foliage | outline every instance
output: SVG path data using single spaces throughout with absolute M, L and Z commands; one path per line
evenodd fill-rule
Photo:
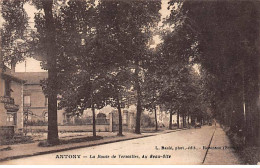
M 3 26 L 1 30 L 1 42 L 2 52 L 1 52 L 3 59 L 4 63 L 11 64 L 11 62 L 14 63 L 24 60 L 24 59 L 29 53 L 27 52 L 29 47 L 27 43 L 30 40 L 26 36 L 28 32 L 27 28 L 28 24 L 28 17 L 23 7 L 23 6 L 25 2 L 24 0 L 6 0 L 2 2 L 2 7 L 1 14 L 4 20 Z
M 258 54 L 255 45 L 258 35 L 257 9 L 257 3 L 253 2 L 246 3 L 241 1 L 237 2 L 232 1 L 210 2 L 196 2 L 188 1 L 182 4 L 181 12 L 189 21 L 184 24 L 188 27 L 193 27 L 196 33 L 198 54 L 195 60 L 200 63 L 203 71 L 202 76 L 204 83 L 207 98 L 214 115 L 222 123 L 231 127 L 232 132 L 237 133 L 242 129 L 248 144 L 255 144 L 254 140 L 258 129 L 257 123 L 259 115 L 257 104 L 259 91 L 258 84 Z
M 132 73 L 133 65 L 136 61 L 144 60 L 147 46 L 147 42 L 151 36 L 149 29 L 158 21 L 159 15 L 160 3 L 147 1 L 139 2 L 132 1 L 128 3 L 123 1 L 100 1 L 96 7 L 86 7 L 86 2 L 76 1 L 69 1 L 68 6 L 61 10 L 64 18 L 62 24 L 64 32 L 63 38 L 70 38 L 62 41 L 67 41 L 73 44 L 65 44 L 69 50 L 64 50 L 65 59 L 70 58 L 67 62 L 63 62 L 64 67 L 75 67 L 75 69 L 64 69 L 62 76 L 63 84 L 61 90 L 62 98 L 61 107 L 74 109 L 79 106 L 81 110 L 90 107 L 91 102 L 95 104 L 95 108 L 100 108 L 109 103 L 112 107 L 125 107 L 128 103 L 127 98 L 132 95 L 130 90 L 132 83 L 136 79 Z
M 43 82 L 44 90 L 50 101 L 49 117 L 53 118 L 48 122 L 55 125 L 57 111 L 56 109 L 58 93 L 61 99 L 58 108 L 64 108 L 66 112 L 72 115 L 81 115 L 86 108 L 91 108 L 93 112 L 93 121 L 95 121 L 95 109 L 100 109 L 107 105 L 118 108 L 119 116 L 122 108 L 136 103 L 136 133 L 140 133 L 141 121 L 146 120 L 146 115 L 142 120 L 141 115 L 144 108 L 153 111 L 159 106 L 171 115 L 177 112 L 184 118 L 191 116 L 199 118 L 215 117 L 223 124 L 230 126 L 232 132 L 237 133 L 242 130 L 249 143 L 252 139 L 250 137 L 256 138 L 259 127 L 258 122 L 259 117 L 257 104 L 259 91 L 258 84 L 258 64 L 259 60 L 256 45 L 258 34 L 257 10 L 253 2 L 216 2 L 192 1 L 178 2 L 170 0 L 169 8 L 173 7 L 170 16 L 164 21 L 164 25 L 170 25 L 168 31 L 156 30 L 161 36 L 163 42 L 152 51 L 149 47 L 149 43 L 154 36 L 155 28 L 160 20 L 161 1 L 109 1 L 101 0 L 97 3 L 90 1 L 71 0 L 64 2 L 57 0 L 33 0 L 29 2 L 43 11 L 35 14 L 35 33 L 28 32 L 28 19 L 22 5 L 28 1 L 23 0 L 8 0 L 2 2 L 3 8 L 2 13 L 5 23 L 1 31 L 4 61 L 9 63 L 23 60 L 25 56 L 32 56 L 42 61 L 42 67 L 48 71 L 49 79 Z M 199 73 L 195 72 L 194 65 L 199 66 Z M 17 39 L 23 39 L 22 43 Z

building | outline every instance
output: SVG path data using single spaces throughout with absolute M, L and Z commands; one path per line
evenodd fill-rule
M 41 124 L 46 125 L 48 120 L 48 99 L 45 95 L 43 91 L 41 81 L 48 78 L 48 73 L 46 72 L 16 72 L 15 75 L 21 79 L 25 80 L 26 82 L 24 83 L 23 92 L 23 109 L 25 113 L 25 118 L 30 124 L 41 125 Z M 58 110 L 58 124 L 63 124 L 64 116 L 64 111 L 62 110 Z
M 14 71 L 5 66 L 2 66 L 4 67 L 0 69 L 0 134 L 6 136 L 6 133 L 22 131 L 23 127 L 23 89 L 24 83 L 25 81 L 19 78 L 14 75 Z

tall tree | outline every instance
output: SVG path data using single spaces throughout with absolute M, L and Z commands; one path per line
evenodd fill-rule
M 108 65 L 106 61 L 107 61 L 103 54 L 105 48 L 104 43 L 97 27 L 96 22 L 94 25 L 94 20 L 97 19 L 97 13 L 93 2 L 70 0 L 68 5 L 61 9 L 62 21 L 61 27 L 62 33 L 60 40 L 64 52 L 60 58 L 60 67 L 62 71 L 61 77 L 63 82 L 61 86 L 61 94 L 62 96 L 61 107 L 67 108 L 68 111 L 77 109 L 83 112 L 86 108 L 90 108 L 92 110 L 93 124 L 93 136 L 96 136 L 95 110 L 103 107 L 108 94 L 107 93 L 105 80 Z M 80 109 L 76 108 L 80 105 Z
M 107 106 L 108 104 L 111 105 L 113 107 L 117 108 L 118 112 L 118 118 L 119 128 L 118 135 L 121 136 L 123 135 L 123 131 L 122 114 L 122 108 L 129 106 L 127 99 L 129 99 L 129 95 L 131 86 L 131 81 L 129 78 L 131 73 L 129 71 L 131 70 L 127 69 L 123 70 L 124 69 L 120 69 L 120 71 L 114 71 L 106 76 L 107 90 L 109 96 L 106 102 Z
M 58 61 L 58 57 L 61 53 L 61 48 L 58 44 L 57 36 L 61 33 L 57 19 L 59 18 L 58 11 L 60 5 L 57 0 L 53 1 L 54 0 L 33 0 L 29 1 L 38 9 L 42 9 L 43 13 L 36 13 L 35 18 L 35 26 L 37 29 L 34 39 L 34 45 L 30 46 L 34 49 L 34 57 L 42 62 L 43 68 L 48 71 L 48 78 L 46 84 L 45 92 L 48 98 L 48 130 L 47 143 L 54 145 L 59 143 L 58 135 L 57 116 L 57 99 L 59 83 L 58 75 L 59 71 L 58 66 L 59 66 Z
M 48 143 L 53 144 L 55 144 L 54 145 L 59 143 L 58 135 L 57 116 L 57 86 L 56 82 L 57 78 L 57 70 L 56 68 L 57 62 L 56 52 L 55 45 L 56 47 L 55 40 L 55 35 L 53 31 L 55 28 L 53 14 L 52 12 L 53 8 L 53 1 L 51 0 L 43 0 L 42 2 L 41 0 L 43 10 L 45 15 L 44 17 L 45 21 L 45 28 L 46 34 L 45 38 L 46 42 L 46 56 L 48 75 L 48 81 L 47 85 L 48 91 L 48 134 L 47 139 Z
M 97 31 L 98 36 L 102 37 L 103 46 L 100 49 L 104 58 L 106 62 L 106 86 L 110 95 L 106 103 L 113 107 L 117 108 L 118 112 L 119 126 L 119 130 L 118 135 L 121 136 L 123 135 L 122 114 L 122 108 L 125 107 L 125 101 L 127 90 L 131 86 L 130 73 L 130 68 L 128 67 L 128 63 L 126 57 L 127 52 L 125 46 L 126 46 L 125 42 L 124 37 L 128 33 L 122 29 L 122 21 L 123 23 L 122 13 L 125 9 L 122 9 L 122 2 L 118 1 L 100 1 L 97 7 L 96 25 Z
M 1 32 L 1 46 L 0 44 L 1 50 L 1 64 L 2 66 L 3 62 L 10 65 L 13 65 L 20 61 L 24 60 L 25 57 L 30 55 L 27 42 L 28 41 L 28 37 L 26 37 L 27 33 L 28 21 L 28 17 L 26 12 L 23 6 L 25 2 L 24 0 L 16 0 L 18 1 L 11 0 L 1 1 L 1 14 L 4 20 L 2 28 L 0 34 Z
M 258 82 L 259 84 L 258 75 L 259 72 L 258 67 L 258 54 L 255 45 L 259 31 L 258 32 L 259 25 L 257 21 L 257 12 L 256 3 L 250 2 L 194 2 L 183 2 L 182 11 L 188 20 L 185 25 L 193 29 L 197 34 L 199 55 L 196 60 L 201 63 L 202 69 L 205 69 L 206 80 L 208 91 L 211 92 L 211 106 L 215 116 L 223 124 L 230 127 L 235 134 L 239 134 L 243 130 L 247 145 L 257 144 L 257 133 L 259 129 L 258 123 L 259 119 L 259 111 L 257 103 L 259 93 Z M 202 5 L 205 10 L 201 10 Z M 199 19 L 203 16 L 203 20 Z
M 147 52 L 147 46 L 148 42 L 151 37 L 151 28 L 156 25 L 160 18 L 159 12 L 161 3 L 158 1 L 128 1 L 130 2 L 122 1 L 114 1 L 112 2 L 100 1 L 99 7 L 100 11 L 100 15 L 99 19 L 104 19 L 100 23 L 104 25 L 105 22 L 107 26 L 100 25 L 99 29 L 97 34 L 101 33 L 103 37 L 105 35 L 100 32 L 103 32 L 109 30 L 110 39 L 115 41 L 112 43 L 117 49 L 115 56 L 121 53 L 121 57 L 116 57 L 123 62 L 118 63 L 122 66 L 128 65 L 133 68 L 134 72 L 133 77 L 134 87 L 135 85 L 137 103 L 136 124 L 135 132 L 140 134 L 140 122 L 142 110 L 142 106 L 141 104 L 142 100 L 141 91 L 141 83 L 142 63 L 145 58 Z M 108 58 L 116 58 L 111 56 Z M 110 53 L 114 51 L 113 48 Z
M 160 91 L 160 82 L 158 78 L 158 76 L 156 76 L 156 66 L 155 68 L 156 63 L 155 63 L 156 61 L 152 59 L 150 59 L 149 66 L 145 72 L 144 76 L 143 91 L 143 104 L 144 108 L 145 108 L 151 112 L 154 113 L 155 124 L 155 128 L 156 132 L 158 130 L 157 111 L 157 107 L 159 107 L 163 103 L 159 101 Z M 152 58 L 156 57 L 155 55 L 154 57 L 150 57 Z
M 193 64 L 193 58 L 197 53 L 195 45 L 196 45 L 196 39 L 192 38 L 192 32 L 188 29 L 183 26 L 182 22 L 176 22 L 173 30 L 169 32 L 165 32 L 162 36 L 163 42 L 159 47 L 159 54 L 160 60 L 156 61 L 160 68 L 157 69 L 157 75 L 161 82 L 162 88 L 160 92 L 160 101 L 165 104 L 169 111 L 170 115 L 169 127 L 171 130 L 172 124 L 171 118 L 174 112 L 177 112 L 177 117 L 182 116 L 184 120 L 188 112 L 189 107 L 194 103 L 190 102 L 195 98 L 190 96 L 192 93 L 195 94 L 192 85 L 192 80 L 190 72 Z M 179 118 L 176 122 L 179 123 Z M 171 23 L 171 21 L 168 22 Z M 182 123 L 185 124 L 185 122 Z

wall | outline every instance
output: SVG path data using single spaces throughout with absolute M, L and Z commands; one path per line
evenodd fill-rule
M 135 116 L 133 112 L 128 112 L 127 110 L 123 110 L 122 113 L 122 117 L 123 131 L 129 131 L 134 130 L 135 126 Z M 109 115 L 110 123 L 110 131 L 113 131 L 114 132 L 119 130 L 119 119 L 117 110 L 113 110 Z
M 14 77 L 9 71 L 5 71 L 5 73 L 1 73 L 0 80 L 0 95 L 1 97 L 5 96 L 5 80 L 10 80 L 10 99 L 11 97 L 14 101 L 14 105 L 18 105 L 19 107 L 18 111 L 12 110 L 12 112 L 10 113 L 16 114 L 15 121 L 16 121 L 15 125 L 13 122 L 7 122 L 7 117 L 8 117 L 7 113 L 7 109 L 5 107 L 5 103 L 1 103 L 0 101 L 0 126 L 11 126 L 16 129 L 15 130 L 15 131 L 22 130 L 23 126 L 23 86 L 22 81 Z M 12 103 L 8 105 L 10 106 L 13 105 Z
M 4 107 L 4 103 L 1 103 L 0 101 L 0 126 L 5 126 L 6 124 L 6 117 L 7 119 L 6 111 Z M 4 96 L 4 81 L 1 77 L 0 75 L 0 96 Z
M 17 129 L 22 129 L 23 127 L 23 85 L 20 83 L 19 83 L 12 81 L 11 84 L 11 89 L 14 91 L 11 93 L 11 97 L 14 98 L 14 101 L 16 105 L 19 105 L 19 110 L 17 112 Z
M 48 111 L 48 105 L 46 101 L 47 101 L 43 92 L 42 87 L 40 84 L 26 84 L 24 87 L 24 96 L 30 96 L 31 105 L 29 108 L 29 109 L 34 115 L 31 116 L 31 121 L 36 121 L 38 120 L 45 121 L 44 114 L 44 113 Z M 63 124 L 63 118 L 64 120 L 63 114 L 64 110 L 58 110 L 58 124 Z M 25 109 L 26 111 L 26 108 Z
M 45 103 L 45 95 L 43 94 L 42 87 L 39 85 L 27 85 L 27 83 L 24 87 L 24 96 L 30 96 L 31 102 L 31 107 L 43 107 L 41 108 L 47 107 Z
M 82 132 L 91 132 L 93 127 L 91 126 L 93 125 L 82 125 L 80 126 L 58 126 L 59 133 L 60 132 L 77 132 L 75 131 Z M 27 130 L 30 132 L 34 133 L 41 132 L 47 132 L 47 126 L 27 126 Z M 109 125 L 96 125 L 96 131 L 99 132 L 108 132 L 109 130 Z

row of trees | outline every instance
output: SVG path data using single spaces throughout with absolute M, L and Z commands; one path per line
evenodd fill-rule
M 259 9 L 259 2 L 246 2 L 242 1 L 236 2 L 232 1 L 210 2 L 194 2 L 188 1 L 182 4 L 181 13 L 183 16 L 183 21 L 187 28 L 194 32 L 191 39 L 196 39 L 198 52 L 195 61 L 201 65 L 201 74 L 205 91 L 205 95 L 208 99 L 207 101 L 211 108 L 215 117 L 223 124 L 231 129 L 232 133 L 244 138 L 246 145 L 256 145 L 259 141 L 259 52 Z
M 43 83 L 45 93 L 48 97 L 48 143 L 53 144 L 58 144 L 57 109 L 57 95 L 61 95 L 61 101 L 58 108 L 65 108 L 67 112 L 81 113 L 87 108 L 91 108 L 93 115 L 93 136 L 96 136 L 95 119 L 95 110 L 110 105 L 118 109 L 119 121 L 119 135 L 122 135 L 122 115 L 121 109 L 131 104 L 136 104 L 136 122 L 135 133 L 141 133 L 140 127 L 141 115 L 144 108 L 154 111 L 157 129 L 156 107 L 160 107 L 169 113 L 170 117 L 169 127 L 172 128 L 172 115 L 176 113 L 186 121 L 186 117 L 202 116 L 207 106 L 204 105 L 203 92 L 200 76 L 196 74 L 192 65 L 198 53 L 197 49 L 198 41 L 194 36 L 194 32 L 183 21 L 184 15 L 179 8 L 172 11 L 171 17 L 167 20 L 167 24 L 175 25 L 171 31 L 160 31 L 163 42 L 154 49 L 149 46 L 161 17 L 159 12 L 162 4 L 158 1 L 99 1 L 90 1 L 70 0 L 66 2 L 55 0 L 22 0 L 18 1 L 6 0 L 1 8 L 8 10 L 2 12 L 6 22 L 4 26 L 4 34 L 8 37 L 12 37 L 16 30 L 12 31 L 6 30 L 7 24 L 16 23 L 22 27 L 29 22 L 24 10 L 20 10 L 21 14 L 17 13 L 15 4 L 23 5 L 29 3 L 41 11 L 35 15 L 35 26 L 37 30 L 28 34 L 27 29 L 21 29 L 21 38 L 25 39 L 23 45 L 27 47 L 26 53 L 42 61 L 42 67 L 48 71 L 48 80 Z M 9 56 L 3 56 L 8 60 L 13 61 Z M 23 58 L 15 57 L 17 62 Z M 21 19 L 25 22 L 15 22 Z

